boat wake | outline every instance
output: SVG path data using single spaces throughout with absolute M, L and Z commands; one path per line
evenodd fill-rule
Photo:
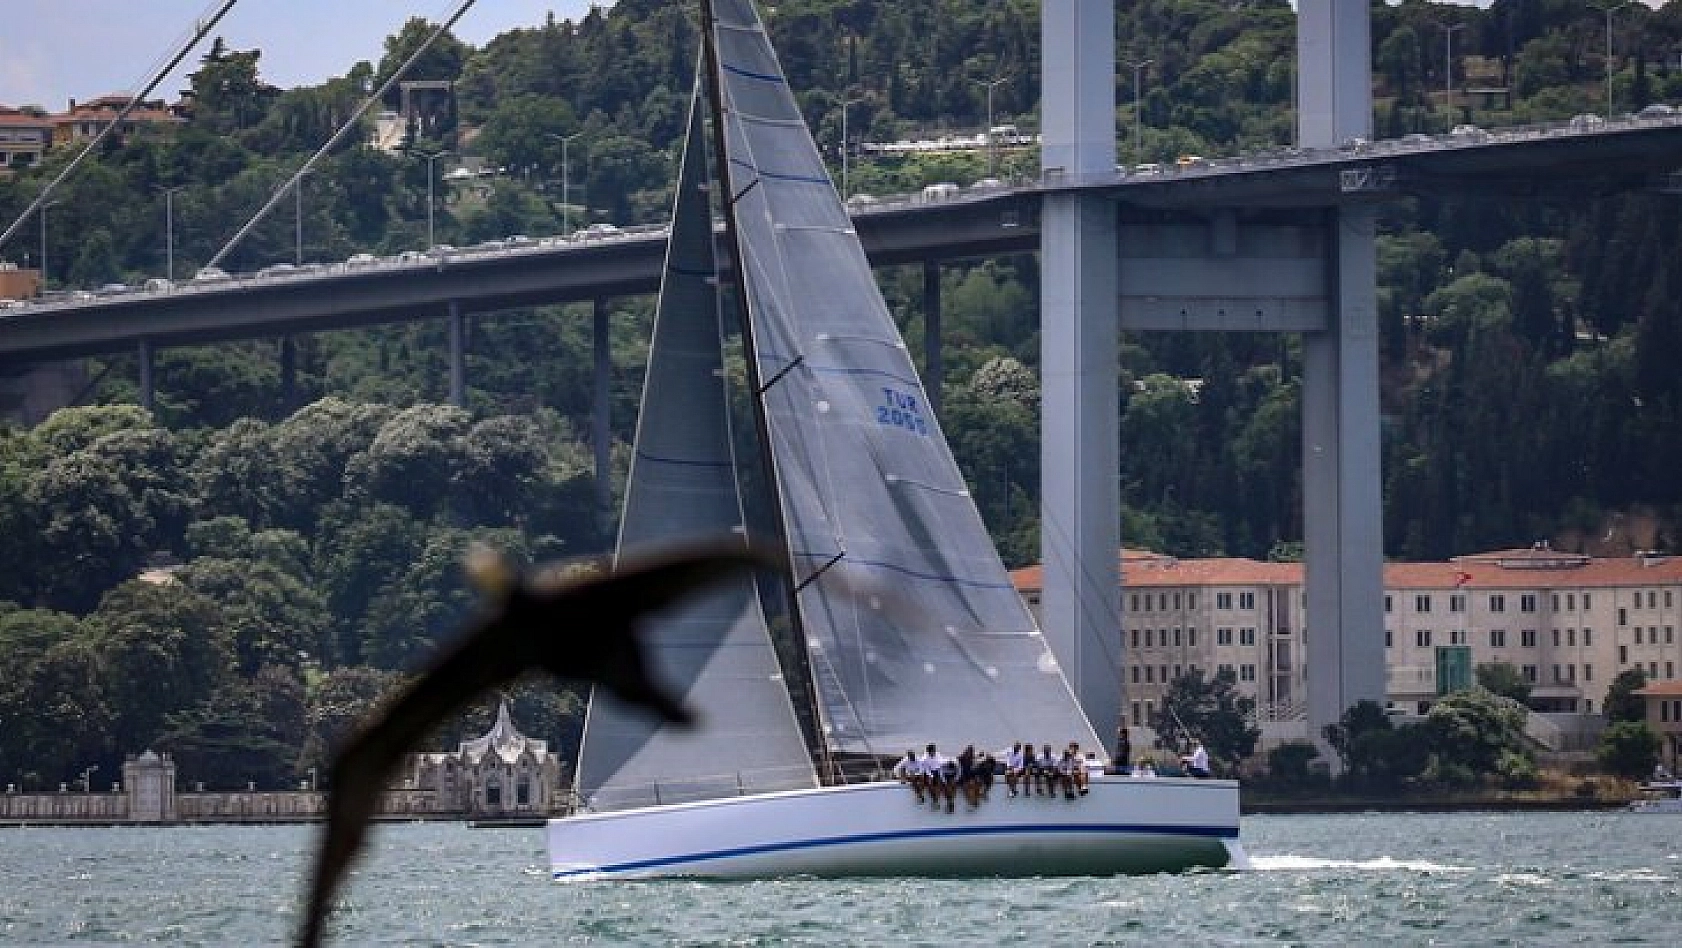
M 1421 860 L 1399 860 L 1388 856 L 1367 860 L 1344 860 L 1295 855 L 1257 855 L 1248 857 L 1248 868 L 1253 871 L 1310 872 L 1328 870 L 1345 870 L 1383 872 L 1463 873 L 1475 871 L 1470 867 L 1452 866 Z

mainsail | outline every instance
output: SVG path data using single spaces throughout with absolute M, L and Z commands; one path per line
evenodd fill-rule
M 768 381 L 762 395 L 808 652 L 830 746 L 838 752 L 895 755 L 933 740 L 952 753 L 965 744 L 996 750 L 1021 741 L 1100 745 L 996 553 L 928 403 L 924 390 L 751 1 L 715 0 L 716 85 L 724 118 L 726 179 L 733 191 L 735 234 L 760 377 Z
M 606 810 L 818 785 L 817 776 L 788 695 L 753 581 L 744 581 L 674 610 L 647 629 L 655 675 L 680 692 L 701 717 L 701 726 L 690 730 L 665 728 L 598 691 L 589 706 L 577 775 L 579 795 L 593 809 Z M 631 550 L 655 541 L 717 536 L 743 527 L 723 368 L 720 314 L 700 109 L 692 108 L 620 532 L 619 550 Z

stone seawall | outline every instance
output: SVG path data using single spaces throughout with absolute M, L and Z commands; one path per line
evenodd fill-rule
M 233 823 L 314 822 L 326 819 L 326 791 L 212 791 L 172 793 L 172 811 L 147 814 L 132 805 L 131 794 L 120 789 L 107 792 L 63 792 L 7 793 L 0 796 L 0 825 L 151 825 L 205 823 Z M 374 818 L 389 820 L 460 820 L 469 814 L 441 807 L 436 793 L 429 790 L 393 790 L 381 794 Z

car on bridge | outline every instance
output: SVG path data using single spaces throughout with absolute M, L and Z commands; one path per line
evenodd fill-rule
M 216 266 L 206 266 L 199 269 L 190 282 L 195 283 L 204 283 L 224 281 L 232 279 L 227 272 Z

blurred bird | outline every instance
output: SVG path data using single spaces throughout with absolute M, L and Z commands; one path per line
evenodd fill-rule
M 672 725 L 688 725 L 694 720 L 689 710 L 650 679 L 634 626 L 639 619 L 699 590 L 755 568 L 777 570 L 783 566 L 738 537 L 622 558 L 611 570 L 561 566 L 520 576 L 498 555 L 482 546 L 469 552 L 467 571 L 489 600 L 489 612 L 344 747 L 334 762 L 326 834 L 317 855 L 306 914 L 298 944 L 311 948 L 320 944 L 332 894 L 361 846 L 379 795 L 405 753 L 442 722 L 482 693 L 534 669 L 602 686 L 630 705 L 645 707 Z

